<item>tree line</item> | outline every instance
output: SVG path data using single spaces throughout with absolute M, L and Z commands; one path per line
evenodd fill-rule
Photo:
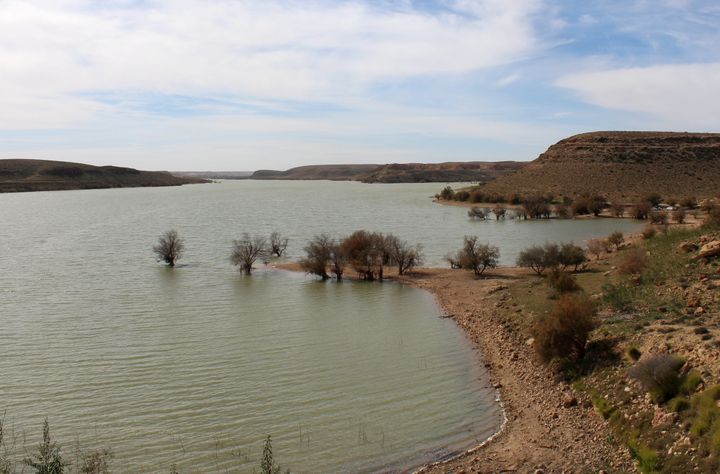
M 523 196 L 516 193 L 505 196 L 484 193 L 478 190 L 464 190 L 456 191 L 448 185 L 434 197 L 438 200 L 477 203 L 485 203 L 496 204 L 491 208 L 472 207 L 468 212 L 469 218 L 483 220 L 491 218 L 492 213 L 497 221 L 504 218 L 533 219 L 566 218 L 589 215 L 598 216 L 607 211 L 614 217 L 621 218 L 627 216 L 640 220 L 650 220 L 655 224 L 665 224 L 671 219 L 678 223 L 683 223 L 689 212 L 695 212 L 699 207 L 696 197 L 688 197 L 680 199 L 672 198 L 665 199 L 657 193 L 652 193 L 639 199 L 635 203 L 627 204 L 616 202 L 609 202 L 606 197 L 596 194 L 583 194 L 574 198 L 566 197 L 558 198 L 551 193 Z M 516 206 L 512 213 L 508 213 L 505 204 Z M 663 202 L 674 210 L 668 211 L 659 207 Z

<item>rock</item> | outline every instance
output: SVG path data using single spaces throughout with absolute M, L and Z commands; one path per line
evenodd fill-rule
M 698 315 L 703 314 L 705 313 L 705 309 L 701 306 L 700 306 L 695 309 L 694 314 Z
M 697 244 L 690 242 L 682 242 L 679 247 L 682 250 L 686 252 L 691 252 L 695 251 L 699 249 L 699 247 Z
M 698 298 L 689 298 L 686 305 L 689 308 L 695 308 L 700 306 L 700 302 Z
M 502 386 L 502 384 L 498 382 L 499 383 L 495 383 L 493 386 L 494 389 L 500 389 Z
M 577 405 L 578 402 L 576 397 L 573 395 L 568 393 L 563 396 L 562 401 L 562 406 L 565 408 L 569 408 Z
M 535 340 L 535 339 L 531 337 L 532 338 L 527 339 L 526 344 L 528 346 L 532 346 L 534 344 Z
M 709 259 L 720 255 L 720 240 L 714 240 L 707 243 L 702 246 L 699 251 L 698 254 L 693 257 L 695 259 Z

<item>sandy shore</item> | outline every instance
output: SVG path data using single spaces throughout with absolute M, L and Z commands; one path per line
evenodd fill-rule
M 507 288 L 515 282 L 531 275 L 524 269 L 506 267 L 490 272 L 486 278 L 478 279 L 469 271 L 442 269 L 417 269 L 411 275 L 398 276 L 394 268 L 386 272 L 389 279 L 430 291 L 436 297 L 447 317 L 453 318 L 477 347 L 493 384 L 500 392 L 507 420 L 502 430 L 492 440 L 451 460 L 423 467 L 420 472 L 436 473 L 493 472 L 534 472 L 539 469 L 545 472 L 631 472 L 636 469 L 626 449 L 608 443 L 605 422 L 595 413 L 591 403 L 566 384 L 557 382 L 553 373 L 535 359 L 533 348 L 521 337 L 504 316 L 508 311 L 523 312 L 512 300 Z M 276 265 L 285 270 L 302 271 L 297 263 Z M 352 279 L 352 272 L 348 271 L 347 278 Z

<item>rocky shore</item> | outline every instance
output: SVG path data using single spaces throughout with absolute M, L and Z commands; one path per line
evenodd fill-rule
M 626 448 L 609 443 L 606 422 L 596 413 L 590 400 L 577 392 L 568 384 L 558 381 L 552 371 L 536 360 L 531 340 L 525 340 L 514 327 L 507 316 L 509 312 L 520 313 L 524 310 L 514 302 L 507 288 L 518 280 L 532 277 L 525 269 L 505 267 L 489 273 L 486 278 L 478 279 L 470 272 L 446 269 L 417 269 L 410 275 L 398 276 L 391 268 L 385 273 L 390 279 L 429 291 L 435 296 L 446 316 L 452 318 L 467 334 L 479 352 L 491 378 L 490 382 L 499 392 L 507 419 L 501 431 L 489 441 L 450 460 L 425 466 L 417 471 L 422 473 L 561 472 L 635 472 L 634 464 Z M 297 263 L 279 264 L 277 268 L 293 271 L 302 271 Z

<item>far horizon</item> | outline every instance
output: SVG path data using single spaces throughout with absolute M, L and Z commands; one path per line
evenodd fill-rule
M 63 2 L 43 0 L 31 4 L 4 1 L 0 6 L 0 60 L 4 66 L 0 84 L 0 157 L 69 161 L 152 170 L 283 170 L 303 165 L 467 161 L 530 161 L 563 137 L 594 130 L 642 130 L 717 131 L 716 111 L 720 106 L 720 55 L 715 46 L 720 38 L 720 7 L 710 1 L 612 2 L 583 6 L 566 0 L 380 1 L 372 0 L 288 2 L 168 2 L 115 2 L 100 5 L 90 0 Z

